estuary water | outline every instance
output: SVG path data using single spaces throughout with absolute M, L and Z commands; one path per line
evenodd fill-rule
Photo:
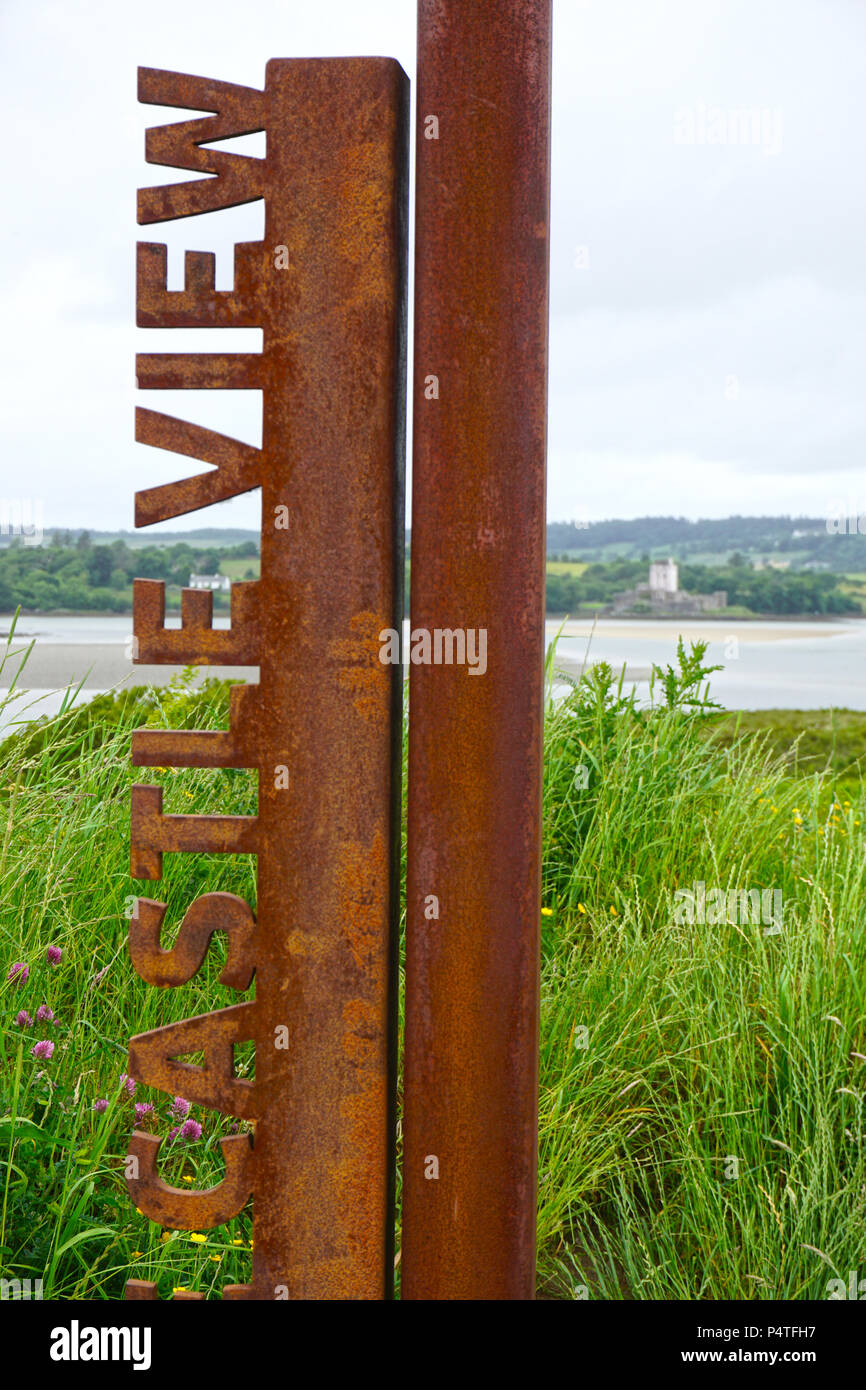
M 727 709 L 809 709 L 833 707 L 866 710 L 866 621 L 752 621 L 710 622 L 692 618 L 677 621 L 605 620 L 594 626 L 589 622 L 565 622 L 556 648 L 566 670 L 585 661 L 608 661 L 618 672 L 625 665 L 628 685 L 635 684 L 640 696 L 648 695 L 647 677 L 653 664 L 675 664 L 677 640 L 681 633 L 688 650 L 690 642 L 703 639 L 709 643 L 704 664 L 724 667 L 710 678 L 711 696 Z M 547 642 L 555 640 L 560 624 L 547 622 Z
M 674 663 L 678 634 L 686 641 L 708 640 L 706 663 L 724 666 L 711 678 L 711 696 L 728 709 L 835 708 L 866 710 L 866 620 L 713 622 L 697 618 L 677 620 L 604 619 L 593 625 L 590 621 L 546 622 L 546 642 L 557 640 L 557 663 L 569 675 L 576 676 L 587 661 L 608 661 L 618 673 L 625 666 L 627 686 L 635 686 L 641 699 L 648 696 L 648 676 L 652 665 Z M 78 700 L 123 684 L 168 681 L 176 668 L 133 668 L 130 660 L 131 618 L 127 616 L 84 615 L 26 617 L 19 619 L 11 650 L 21 652 L 33 641 L 34 647 L 16 684 L 29 693 L 0 710 L 0 727 L 57 711 L 69 683 L 85 682 Z M 7 690 L 21 658 L 8 658 L 0 675 L 0 695 Z M 12 618 L 0 614 L 1 654 Z M 490 638 L 488 664 L 498 659 Z M 256 671 L 231 671 L 255 680 Z M 215 626 L 228 627 L 228 618 L 217 618 Z M 204 674 L 228 674 L 219 667 Z

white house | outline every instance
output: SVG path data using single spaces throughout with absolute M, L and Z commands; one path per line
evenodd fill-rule
M 190 574 L 189 588 L 197 589 L 228 592 L 231 587 L 231 582 L 228 576 L 219 574 L 208 575 Z

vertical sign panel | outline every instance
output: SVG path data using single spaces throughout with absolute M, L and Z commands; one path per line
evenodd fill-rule
M 410 715 L 402 1289 L 406 1299 L 520 1299 L 534 1294 L 543 652 L 551 0 L 495 0 L 480 6 L 458 0 L 419 0 Z
M 143 101 L 216 113 L 148 132 L 148 159 L 217 176 L 140 192 L 138 220 L 151 223 L 265 198 L 265 239 L 236 247 L 234 288 L 215 291 L 213 256 L 188 251 L 184 290 L 166 291 L 164 246 L 139 246 L 138 321 L 142 326 L 261 327 L 262 353 L 143 354 L 137 362 L 141 388 L 250 388 L 263 392 L 263 436 L 260 450 L 148 409 L 137 412 L 137 439 L 215 465 L 217 470 L 137 495 L 136 525 L 148 525 L 260 486 L 262 499 L 261 579 L 233 589 L 231 631 L 213 630 L 210 595 L 184 591 L 182 629 L 165 629 L 163 586 L 145 580 L 136 585 L 137 660 L 260 666 L 260 684 L 234 689 L 227 733 L 138 733 L 132 748 L 136 765 L 252 767 L 258 774 L 258 813 L 253 817 L 164 815 L 160 788 L 141 785 L 132 794 L 132 874 L 158 880 L 164 852 L 249 852 L 257 855 L 257 912 L 232 894 L 208 894 L 189 907 L 174 950 L 159 946 L 165 905 L 142 898 L 130 937 L 135 968 L 155 986 L 173 987 L 192 978 L 215 930 L 227 932 L 230 951 L 222 982 L 246 991 L 255 973 L 256 999 L 131 1040 L 130 1072 L 142 1081 L 254 1122 L 254 1135 L 225 1140 L 226 1178 L 207 1192 L 174 1191 L 156 1175 L 157 1139 L 137 1133 L 130 1148 L 140 1175 L 128 1184 L 138 1207 L 167 1226 L 202 1229 L 232 1218 L 253 1195 L 253 1284 L 225 1290 L 227 1298 L 380 1299 L 391 1291 L 392 1253 L 395 922 L 398 902 L 399 668 L 380 661 L 381 632 L 401 625 L 408 84 L 398 64 L 386 59 L 271 60 L 264 92 L 177 74 L 142 70 Z M 265 160 L 201 147 L 208 142 L 265 130 Z M 255 1041 L 255 1081 L 234 1077 L 233 1046 Z M 154 1285 L 132 1281 L 128 1297 L 154 1298 Z M 203 1068 L 176 1061 L 203 1050 Z

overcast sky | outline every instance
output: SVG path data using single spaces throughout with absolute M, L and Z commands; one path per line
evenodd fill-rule
M 866 226 L 866 5 L 860 0 L 554 0 L 553 151 L 549 517 L 557 520 L 668 513 L 693 516 L 866 510 Z M 136 104 L 136 68 L 140 63 L 262 87 L 269 56 L 394 55 L 414 77 L 415 0 L 233 0 L 149 0 L 145 7 L 109 0 L 0 0 L 0 78 L 4 113 L 0 371 L 1 497 L 43 499 L 45 526 L 131 527 L 133 491 L 199 470 L 173 455 L 132 442 L 135 401 L 259 443 L 259 393 L 134 392 L 134 350 L 226 350 L 225 335 L 134 329 L 134 244 L 137 238 L 169 242 L 169 288 L 179 287 L 184 247 L 217 251 L 217 287 L 230 284 L 232 244 L 262 235 L 262 204 L 142 230 L 135 224 L 135 187 L 189 177 L 143 163 L 143 128 L 181 114 Z M 259 526 L 258 498 L 253 494 L 171 524 Z M 232 335 L 233 349 L 257 350 L 261 334 Z

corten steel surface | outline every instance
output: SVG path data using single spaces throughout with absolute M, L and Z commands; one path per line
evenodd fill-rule
M 536 1172 L 544 568 L 551 0 L 492 0 L 482 5 L 455 0 L 422 0 L 419 5 L 411 628 L 487 628 L 487 672 L 474 677 L 461 666 L 412 665 L 410 676 L 410 716 L 402 1295 L 409 1299 L 520 1299 L 534 1296 Z
M 136 581 L 134 621 L 138 662 L 259 665 L 260 684 L 233 689 L 227 732 L 138 731 L 132 743 L 136 766 L 250 767 L 259 774 L 256 816 L 164 814 L 161 788 L 140 784 L 132 793 L 131 872 L 138 879 L 159 879 L 165 854 L 192 851 L 257 854 L 257 912 L 234 894 L 211 892 L 188 905 L 173 949 L 160 945 L 167 906 L 143 897 L 130 928 L 131 957 L 138 973 L 155 986 L 180 987 L 199 970 L 215 932 L 228 938 L 222 983 L 242 992 L 256 985 L 256 998 L 131 1039 L 130 1074 L 147 1084 L 254 1123 L 254 1132 L 222 1140 L 226 1177 L 209 1191 L 173 1190 L 157 1176 L 158 1138 L 137 1132 L 131 1144 L 141 1175 L 129 1184 L 134 1201 L 147 1215 L 169 1227 L 205 1229 L 233 1218 L 253 1195 L 253 1283 L 226 1288 L 224 1298 L 380 1299 L 390 1292 L 393 1264 L 394 951 L 399 869 L 399 668 L 379 661 L 379 632 L 401 624 L 408 95 L 406 77 L 395 61 L 375 59 L 269 61 L 264 91 L 157 70 L 140 70 L 141 101 L 216 113 L 148 131 L 147 159 L 218 177 L 140 190 L 139 221 L 147 224 L 265 198 L 264 240 L 236 246 L 234 288 L 215 290 L 213 255 L 188 251 L 184 290 L 166 290 L 166 248 L 149 242 L 138 246 L 138 323 L 156 327 L 261 327 L 262 353 L 142 354 L 137 367 L 140 388 L 256 388 L 264 393 L 261 449 L 149 409 L 137 411 L 138 440 L 215 466 L 192 478 L 137 494 L 136 525 L 149 525 L 258 487 L 262 493 L 261 580 L 233 587 L 230 631 L 213 630 L 211 594 L 184 591 L 181 629 L 166 630 L 163 585 Z M 265 130 L 265 159 L 200 148 L 203 142 Z M 234 1047 L 255 1041 L 254 1082 L 235 1076 Z M 128 1298 L 155 1299 L 155 1285 L 131 1280 Z M 182 1060 L 202 1050 L 203 1068 Z

